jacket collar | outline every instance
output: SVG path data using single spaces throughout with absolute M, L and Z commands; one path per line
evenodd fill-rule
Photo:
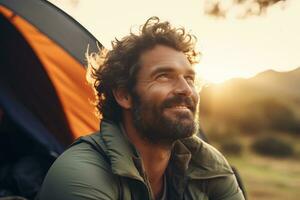
M 135 164 L 135 160 L 139 160 L 138 152 L 136 150 L 122 131 L 120 126 L 114 123 L 109 122 L 105 121 L 101 121 L 101 127 L 100 136 L 103 140 L 104 146 L 103 150 L 109 158 L 111 164 L 112 172 L 118 175 L 133 178 L 138 180 L 143 181 L 143 179 L 140 174 Z
M 172 165 L 174 165 L 177 170 L 175 171 L 186 173 L 187 176 L 192 179 L 204 179 L 225 176 L 233 173 L 225 158 L 214 148 L 194 135 L 193 137 L 177 141 L 174 145 L 171 159 Z M 124 133 L 122 133 L 122 127 L 113 123 L 105 121 L 101 121 L 101 132 L 99 135 L 102 139 L 104 147 L 103 149 L 108 157 L 109 157 L 113 173 L 118 175 L 132 178 L 143 181 L 141 169 L 141 159 L 138 152 L 128 139 Z
M 227 161 L 221 153 L 213 147 L 196 136 L 180 140 L 180 144 L 184 146 L 188 150 L 192 156 L 187 171 L 187 176 L 192 179 L 206 179 L 218 177 L 227 176 L 233 174 L 233 172 L 230 166 Z

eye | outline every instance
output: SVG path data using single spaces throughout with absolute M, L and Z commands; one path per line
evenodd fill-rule
M 194 84 L 195 82 L 195 77 L 193 76 L 186 76 L 185 78 L 188 83 L 190 84 Z
M 167 73 L 163 73 L 161 74 L 160 74 L 156 76 L 156 80 L 161 81 L 167 81 L 171 79 L 171 75 Z

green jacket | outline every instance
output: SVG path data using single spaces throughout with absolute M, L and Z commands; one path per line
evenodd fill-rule
M 57 159 L 48 172 L 39 194 L 39 200 L 115 200 L 119 199 L 132 200 L 147 200 L 153 199 L 151 190 L 146 177 L 143 171 L 141 158 L 133 146 L 124 135 L 120 127 L 114 124 L 107 122 L 102 122 L 100 132 L 80 139 L 76 142 Z M 243 200 L 244 198 L 231 169 L 224 157 L 215 149 L 195 136 L 191 138 L 180 140 L 175 143 L 167 170 L 167 183 L 168 199 L 174 200 L 178 199 L 217 200 Z

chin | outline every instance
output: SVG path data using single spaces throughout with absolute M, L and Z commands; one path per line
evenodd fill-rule
M 183 121 L 192 121 L 192 122 L 194 121 L 194 117 L 192 113 L 190 112 L 182 112 L 180 113 L 166 113 L 164 114 L 164 118 L 175 122 L 177 123 Z
M 171 131 L 176 135 L 176 138 L 181 139 L 185 138 L 190 137 L 195 133 L 197 129 L 197 125 L 194 121 L 193 119 L 180 119 L 182 120 L 178 121 L 177 120 L 173 122 L 173 127 Z

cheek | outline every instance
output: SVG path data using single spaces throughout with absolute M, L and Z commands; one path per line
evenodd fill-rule
M 200 99 L 198 91 L 195 89 L 193 89 L 193 92 L 192 97 L 196 104 L 199 102 L 199 97 Z
M 162 85 L 156 86 L 157 85 L 152 85 L 154 86 L 150 87 L 142 93 L 141 94 L 142 99 L 143 99 L 147 102 L 151 104 L 158 105 L 160 105 L 167 97 L 170 91 L 170 88 L 166 86 Z

